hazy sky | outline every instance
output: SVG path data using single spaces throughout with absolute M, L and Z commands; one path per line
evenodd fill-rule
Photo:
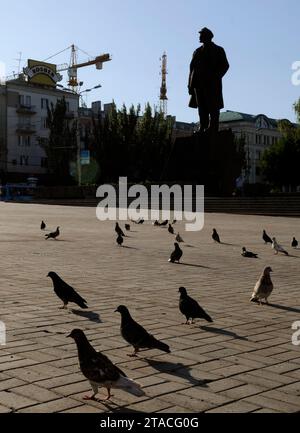
M 42 60 L 74 43 L 80 48 L 94 56 L 106 52 L 112 54 L 112 61 L 105 64 L 103 71 L 97 71 L 94 66 L 79 70 L 79 78 L 85 82 L 83 89 L 100 83 L 102 87 L 89 95 L 87 102 L 100 99 L 104 104 L 114 99 L 118 106 L 124 102 L 128 105 L 149 102 L 153 105 L 159 103 L 160 73 L 160 57 L 165 50 L 168 56 L 168 80 L 169 114 L 175 115 L 181 121 L 197 121 L 197 111 L 187 107 L 189 97 L 187 91 L 189 65 L 193 51 L 199 46 L 198 30 L 205 26 L 211 28 L 215 35 L 214 42 L 224 47 L 231 67 L 223 82 L 224 86 L 225 109 L 254 114 L 264 113 L 271 117 L 295 119 L 292 105 L 300 96 L 300 86 L 291 85 L 292 63 L 300 59 L 300 38 L 299 34 L 300 0 L 184 0 L 84 0 L 65 0 L 46 2 L 39 0 L 11 2 L 0 0 L 1 12 L 0 41 L 0 61 L 5 62 L 7 75 L 18 69 L 18 52 L 22 51 L 23 67 L 27 58 Z M 53 59 L 55 63 L 69 63 L 70 53 L 66 52 Z M 87 56 L 81 54 L 79 60 L 85 61 Z

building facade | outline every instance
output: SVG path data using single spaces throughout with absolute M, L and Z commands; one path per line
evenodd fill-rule
M 55 106 L 58 100 L 65 98 L 67 109 L 66 117 L 71 120 L 78 117 L 78 96 L 73 93 L 60 90 L 54 85 L 45 84 L 37 82 L 32 82 L 22 73 L 18 78 L 6 81 L 6 83 L 0 86 L 0 169 L 10 180 L 17 181 L 24 180 L 29 176 L 34 176 L 38 177 L 47 173 L 48 169 L 48 163 L 46 153 L 43 146 L 49 135 L 48 120 L 48 107 Z
M 281 133 L 278 128 L 278 121 L 270 118 L 263 114 L 254 115 L 231 111 L 227 111 L 220 114 L 220 130 L 231 129 L 237 139 L 243 139 L 245 143 L 246 163 L 246 168 L 242 174 L 245 182 L 251 184 L 264 182 L 264 180 L 261 174 L 260 162 L 263 152 L 270 146 L 278 141 L 281 137 Z

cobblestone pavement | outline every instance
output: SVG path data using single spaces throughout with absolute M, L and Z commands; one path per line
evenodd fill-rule
M 0 203 L 0 238 L 1 258 L 0 289 L 0 318 L 7 326 L 7 344 L 0 347 L 0 413 L 11 412 L 141 412 L 298 412 L 300 408 L 300 346 L 292 345 L 292 323 L 300 319 L 300 288 L 299 284 L 300 250 L 292 250 L 290 243 L 293 236 L 300 238 L 300 219 L 216 214 L 207 214 L 202 232 L 185 233 L 183 222 L 175 226 L 185 240 L 183 261 L 181 265 L 167 263 L 175 241 L 166 229 L 153 227 L 150 223 L 140 226 L 134 225 L 129 237 L 125 239 L 125 249 L 116 246 L 113 222 L 98 222 L 93 208 L 84 208 Z M 115 389 L 110 403 L 84 402 L 81 397 L 92 389 L 79 370 L 75 343 L 65 336 L 75 327 L 84 330 L 94 347 L 103 352 L 132 378 L 143 384 L 146 395 L 140 399 Z M 136 360 L 127 356 L 132 350 L 120 336 L 120 316 L 113 311 L 121 304 L 127 305 L 133 316 L 158 338 L 170 345 L 171 353 L 167 354 L 154 350 L 144 352 Z M 71 304 L 68 311 L 60 310 L 61 302 L 54 294 L 51 280 L 45 277 L 49 271 L 54 271 L 76 288 L 87 301 L 90 309 L 83 311 Z M 200 320 L 191 326 L 182 325 L 184 317 L 178 311 L 178 288 L 183 284 L 215 320 L 211 325 Z M 249 302 L 255 283 L 266 265 L 273 267 L 274 291 L 270 298 L 271 306 L 261 306 Z M 270 247 L 261 242 L 261 234 L 263 227 L 287 248 L 291 256 L 275 255 Z M 46 242 L 39 228 L 42 218 L 52 230 L 60 225 L 62 234 L 59 240 Z M 259 254 L 259 259 L 245 259 L 240 255 L 242 245 Z M 212 243 L 211 232 L 213 227 L 217 228 L 224 243 L 220 245 Z

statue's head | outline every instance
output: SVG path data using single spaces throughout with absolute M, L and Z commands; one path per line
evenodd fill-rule
M 211 30 L 207 29 L 209 28 L 204 27 L 199 31 L 200 37 L 200 39 L 199 37 L 201 43 L 211 42 L 212 38 L 213 40 L 214 35 Z

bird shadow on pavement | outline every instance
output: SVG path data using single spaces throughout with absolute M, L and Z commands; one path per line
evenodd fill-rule
M 271 303 L 265 304 L 265 303 L 262 305 L 267 306 L 283 310 L 283 311 L 294 312 L 299 314 L 300 313 L 300 309 L 285 306 Z
M 99 314 L 94 312 L 89 312 L 78 310 L 72 309 L 71 312 L 75 315 L 86 318 L 91 321 L 95 323 L 102 323 L 102 321 L 100 318 Z
M 241 245 L 229 243 L 224 242 L 220 242 L 220 245 L 230 246 L 234 246 L 238 247 Z
M 205 379 L 198 379 L 192 376 L 190 372 L 190 368 L 181 363 L 175 363 L 160 361 L 158 361 L 151 359 L 144 358 L 144 360 L 153 368 L 162 373 L 165 373 L 183 378 L 189 381 L 192 385 L 196 386 L 200 386 L 205 388 L 209 387 L 206 384 L 211 382 L 211 380 Z
M 200 330 L 201 329 L 205 331 L 210 332 L 221 335 L 233 337 L 233 338 L 241 340 L 248 341 L 248 338 L 241 336 L 231 331 L 226 330 L 218 328 L 213 327 L 209 327 L 204 325 L 205 326 L 200 326 Z
M 177 263 L 180 265 L 184 266 L 195 267 L 207 269 L 213 269 L 213 268 L 202 265 L 195 264 L 185 263 Z
M 139 248 L 127 246 L 122 246 L 122 248 L 126 249 L 139 250 Z

